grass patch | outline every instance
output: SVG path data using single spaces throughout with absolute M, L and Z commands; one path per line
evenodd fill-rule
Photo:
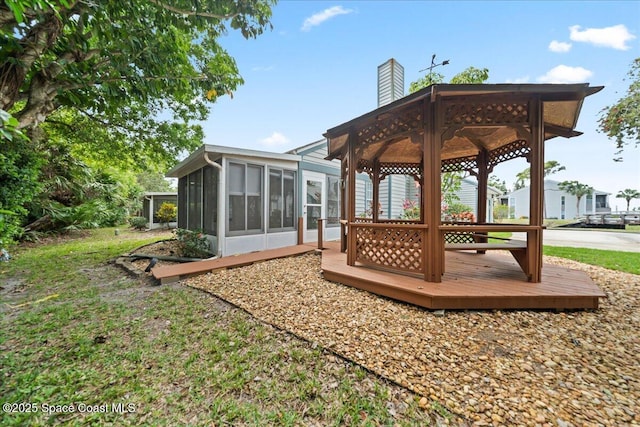
M 635 274 L 640 274 L 640 253 L 594 249 L 551 246 L 543 246 L 543 254 L 553 256 L 565 258 L 592 265 L 599 266 L 610 269 Z
M 419 408 L 417 396 L 317 347 L 255 320 L 250 315 L 204 293 L 180 285 L 154 286 L 132 279 L 108 261 L 116 256 L 148 243 L 170 237 L 123 230 L 117 237 L 112 229 L 103 229 L 64 239 L 15 248 L 11 262 L 0 264 L 3 281 L 0 300 L 0 403 L 31 403 L 39 412 L 0 412 L 0 425 L 257 425 L 261 426 L 328 425 L 433 425 L 440 414 Z

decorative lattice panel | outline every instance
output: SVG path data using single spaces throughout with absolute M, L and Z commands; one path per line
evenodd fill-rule
M 409 175 L 415 178 L 420 179 L 422 175 L 422 165 L 418 163 L 382 163 L 380 166 L 380 180 L 384 179 L 386 176 L 395 174 L 402 175 Z
M 507 124 L 528 124 L 528 106 L 526 102 L 502 103 L 447 103 L 445 110 L 445 117 L 444 121 L 445 125 L 484 125 Z
M 472 156 L 468 157 L 465 157 L 453 159 L 442 160 L 441 165 L 441 172 L 471 171 L 477 169 L 477 163 L 476 156 Z
M 371 144 L 383 140 L 389 139 L 396 135 L 420 129 L 422 128 L 422 115 L 421 104 L 417 103 L 401 111 L 395 112 L 377 120 L 372 125 L 362 128 L 358 133 L 358 142 L 362 144 Z
M 422 230 L 412 229 L 384 227 L 356 227 L 356 262 L 409 272 L 419 273 L 424 272 L 424 266 L 422 258 Z
M 367 173 L 372 180 L 373 178 L 373 166 L 372 162 L 369 161 L 364 159 L 359 159 L 361 160 L 358 160 L 356 171 L 360 173 Z
M 474 237 L 473 233 L 469 232 L 447 232 L 444 236 L 445 243 L 474 243 Z
M 530 150 L 529 143 L 525 140 L 518 140 L 511 143 L 498 148 L 494 150 L 489 153 L 489 163 L 492 167 L 496 165 L 505 161 L 513 159 L 519 157 L 525 157 L 529 154 Z

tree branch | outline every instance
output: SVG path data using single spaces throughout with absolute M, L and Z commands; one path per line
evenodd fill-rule
M 205 12 L 192 11 L 181 9 L 175 7 L 158 0 L 148 0 L 152 3 L 171 12 L 189 16 L 197 16 L 201 17 L 218 19 L 223 20 L 231 19 L 235 17 L 240 15 L 240 13 L 237 13 L 222 15 Z

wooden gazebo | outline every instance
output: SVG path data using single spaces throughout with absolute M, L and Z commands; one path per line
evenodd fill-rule
M 603 89 L 585 84 L 475 84 L 463 85 L 440 84 L 431 86 L 328 130 L 325 135 L 328 142 L 328 159 L 340 159 L 342 164 L 342 222 L 345 228 L 342 245 L 349 266 L 367 266 L 420 277 L 427 282 L 441 282 L 445 269 L 445 251 L 470 250 L 481 253 L 494 249 L 506 249 L 512 253 L 528 282 L 539 283 L 542 276 L 543 189 L 545 141 L 559 136 L 568 138 L 580 135 L 575 128 L 584 98 Z M 531 165 L 530 212 L 528 224 L 494 224 L 487 221 L 486 205 L 488 176 L 498 163 L 524 156 Z M 380 181 L 393 174 L 412 175 L 420 185 L 420 220 L 380 219 L 376 208 L 369 219 L 356 216 L 356 173 L 368 173 L 373 185 L 373 207 L 378 205 Z M 465 171 L 478 178 L 477 221 L 464 223 L 444 222 L 441 216 L 441 172 Z M 492 231 L 515 232 L 526 236 L 525 241 L 510 240 L 495 244 L 487 241 L 486 234 Z

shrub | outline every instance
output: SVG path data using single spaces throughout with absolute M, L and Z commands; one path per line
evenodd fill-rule
M 147 220 L 145 217 L 135 216 L 129 218 L 129 222 L 130 226 L 137 230 L 142 230 L 146 229 L 147 225 Z
M 169 223 L 176 220 L 177 214 L 177 207 L 174 203 L 168 202 L 164 202 L 157 211 L 156 215 L 161 224 L 165 224 L 166 227 L 169 228 Z
M 446 215 L 450 216 L 453 221 L 468 221 L 473 222 L 475 221 L 475 217 L 472 211 L 472 208 L 468 206 L 461 203 L 454 202 L 449 204 L 443 212 Z
M 209 246 L 209 242 L 206 236 L 201 229 L 192 231 L 179 228 L 173 231 L 179 243 L 180 255 L 184 257 L 205 258 L 210 255 Z

